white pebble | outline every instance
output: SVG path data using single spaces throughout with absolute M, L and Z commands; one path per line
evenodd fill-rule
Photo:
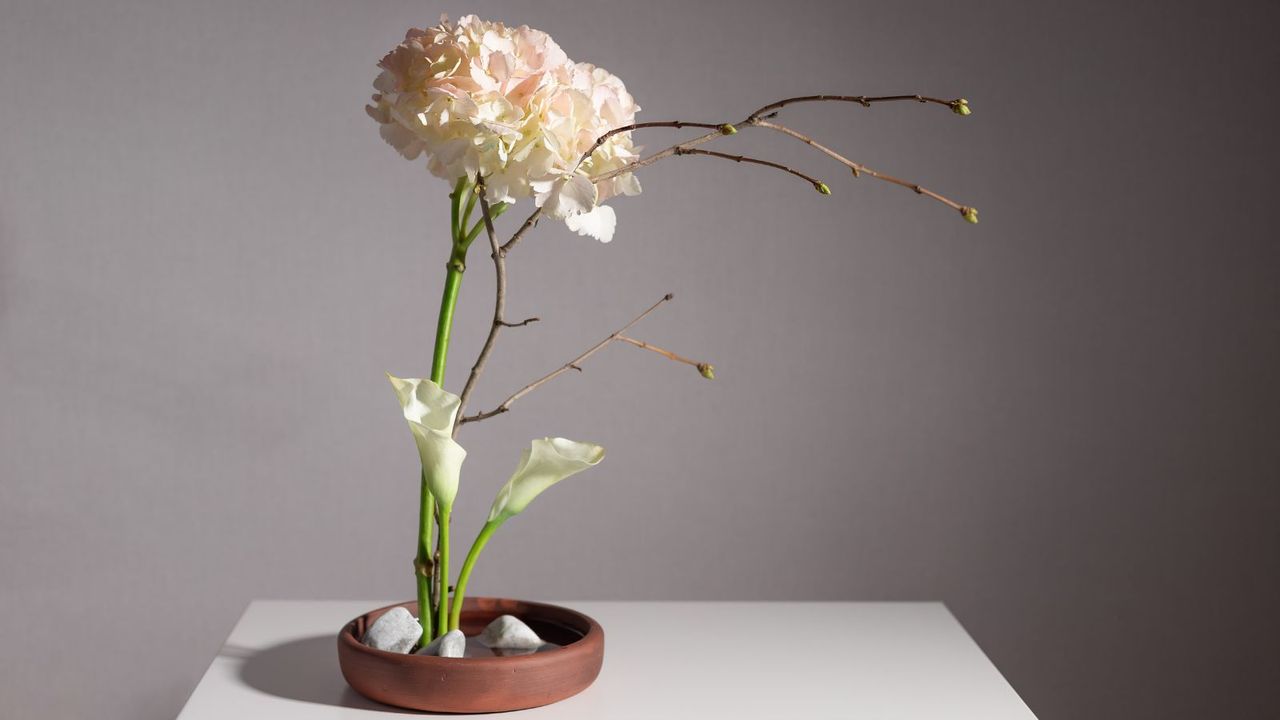
M 398 653 L 408 653 L 422 636 L 423 630 L 416 617 L 403 607 L 395 607 L 383 614 L 366 630 L 363 641 L 368 646 L 381 650 Z
M 527 625 L 517 618 L 511 615 L 502 615 L 490 623 L 478 637 L 479 641 L 490 648 L 501 649 L 537 649 L 544 643 L 535 632 Z
M 416 655 L 423 655 L 445 657 L 465 657 L 466 638 L 460 630 L 453 630 L 433 640 L 418 651 Z

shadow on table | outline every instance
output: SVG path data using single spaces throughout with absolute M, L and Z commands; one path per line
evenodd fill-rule
M 252 650 L 231 646 L 223 647 L 222 656 L 243 658 L 239 676 L 245 684 L 265 693 L 285 698 L 319 704 L 393 713 L 412 712 L 383 705 L 367 699 L 353 691 L 345 682 L 338 667 L 335 636 L 323 635 L 284 643 L 261 650 Z

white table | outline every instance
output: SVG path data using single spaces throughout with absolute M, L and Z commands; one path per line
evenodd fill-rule
M 593 687 L 563 702 L 503 716 L 507 718 L 608 720 L 618 718 L 651 719 L 864 718 L 878 720 L 1035 720 L 1030 711 L 947 609 L 941 603 L 745 603 L 576 602 L 564 603 L 597 619 L 606 631 L 605 667 Z M 416 715 L 368 701 L 348 688 L 337 667 L 335 634 L 347 620 L 388 601 L 256 601 L 250 604 L 187 703 L 179 720 L 243 719 L 304 720 L 366 719 Z M 669 638 L 685 637 L 686 652 L 669 652 Z

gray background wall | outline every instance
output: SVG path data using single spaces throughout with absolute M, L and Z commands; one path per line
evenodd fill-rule
M 781 174 L 691 157 L 644 171 L 645 194 L 618 202 L 620 234 L 608 247 L 544 225 L 511 258 L 511 315 L 541 315 L 542 324 L 506 334 L 478 396 L 481 407 L 570 357 L 669 290 L 677 300 L 637 330 L 643 338 L 719 365 L 718 381 L 621 346 L 461 437 L 471 451 L 456 523 L 469 537 L 529 437 L 552 434 L 595 439 L 611 449 L 603 467 L 557 488 L 497 538 L 477 572 L 475 591 L 557 599 L 943 599 L 1041 718 L 1258 717 L 1275 710 L 1277 663 L 1280 292 L 1275 234 L 1277 12 L 1249 3 L 846 3 L 0 2 L 0 716 L 171 718 L 250 598 L 409 598 L 416 456 L 382 372 L 425 373 L 445 247 L 446 187 L 384 146 L 362 109 L 378 59 L 408 28 L 469 11 L 550 31 L 573 57 L 602 63 L 625 79 L 651 119 L 733 120 L 770 99 L 806 92 L 923 92 L 971 99 L 970 119 L 927 106 L 796 107 L 786 119 L 874 167 L 897 172 L 981 208 L 980 226 L 898 188 L 851 177 L 795 144 L 745 131 L 723 145 L 786 160 L 828 179 L 835 195 L 826 199 Z M 480 253 L 466 279 L 449 384 L 459 387 L 491 313 L 491 271 Z M 657 130 L 642 139 L 654 149 L 677 137 Z

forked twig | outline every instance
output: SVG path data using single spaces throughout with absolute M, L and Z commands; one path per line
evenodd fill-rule
M 537 207 L 511 237 L 510 239 L 499 248 L 499 253 L 504 257 L 510 250 L 516 246 L 527 232 L 536 225 L 541 215 L 542 211 L 542 207 Z
M 483 177 L 478 172 L 474 192 L 477 193 L 494 264 L 496 291 L 493 319 L 489 332 L 460 395 L 459 406 L 456 414 L 461 416 L 491 354 L 500 330 L 504 327 L 514 327 L 518 325 L 509 325 L 505 320 L 506 280 L 505 255 L 498 243 Z M 455 439 L 463 423 L 454 424 L 452 435 Z M 519 324 L 524 325 L 538 319 L 531 318 Z
M 942 203 L 958 211 L 968 219 L 970 210 L 976 218 L 976 211 L 917 184 L 881 173 L 849 159 L 805 135 L 786 126 L 762 119 L 757 119 L 749 124 L 753 126 L 777 131 L 799 140 L 850 168 L 855 177 L 865 174 L 876 179 L 901 186 Z
M 715 123 L 706 123 L 682 121 L 652 121 L 631 124 L 612 129 L 599 137 L 592 146 L 583 154 L 574 167 L 575 172 L 586 160 L 610 138 L 618 134 L 635 130 L 650 128 L 670 128 L 681 129 L 686 127 L 705 128 L 715 129 L 723 131 L 724 125 Z
M 515 328 L 523 327 L 532 323 L 540 321 L 539 317 L 534 316 L 517 323 L 512 323 L 504 321 L 499 321 L 499 323 L 502 327 Z
M 716 130 L 677 144 L 616 169 L 592 176 L 591 180 L 596 183 L 621 175 L 652 164 L 664 158 L 672 156 L 683 150 L 689 149 L 705 143 L 718 137 L 736 133 L 736 128 L 730 132 L 725 129 L 734 127 L 730 124 L 718 126 Z
M 682 142 L 617 169 L 592 177 L 592 181 L 599 182 L 645 166 L 676 153 L 677 149 L 694 147 L 720 136 L 736 134 L 736 125 L 749 124 L 767 114 L 774 114 L 782 108 L 792 104 L 807 102 L 852 102 L 868 107 L 875 103 L 911 100 L 923 103 L 933 103 L 948 107 L 958 114 L 969 114 L 967 101 L 963 99 L 945 100 L 916 94 L 908 95 L 880 96 L 817 95 L 791 97 L 770 103 L 754 111 L 737 124 L 731 123 L 716 124 L 681 121 L 657 121 L 635 124 L 614 129 L 602 136 L 579 163 L 583 161 L 610 137 L 619 133 L 638 129 L 660 127 L 714 127 L 716 131 Z
M 582 370 L 580 364 L 614 341 L 619 339 L 624 333 L 665 303 L 671 300 L 673 296 L 670 292 L 642 313 L 608 336 L 562 366 L 525 386 L 513 394 L 492 410 L 463 417 L 459 411 L 458 425 L 486 419 L 507 412 L 512 404 L 533 391 L 562 374 L 571 370 Z
M 754 126 L 780 132 L 802 141 L 851 169 L 855 177 L 864 174 L 883 181 L 905 187 L 959 211 L 966 220 L 977 223 L 977 211 L 914 183 L 881 173 L 849 159 L 803 134 L 788 127 L 771 121 L 781 109 L 794 104 L 813 102 L 846 102 L 868 107 L 877 103 L 905 101 L 942 105 L 962 116 L 971 112 L 965 99 L 946 100 L 920 95 L 862 96 L 841 95 L 809 95 L 788 98 L 764 105 L 738 123 L 709 123 L 674 120 L 641 122 L 615 128 L 600 136 L 575 164 L 574 173 L 611 137 L 635 130 L 655 128 L 703 128 L 711 131 L 681 142 L 612 170 L 590 177 L 594 184 L 643 168 L 667 157 L 679 155 L 699 155 L 772 167 L 806 180 L 821 194 L 831 194 L 826 184 L 798 170 L 769 160 L 702 149 L 697 147 L 719 137 L 737 134 L 737 125 Z M 537 317 L 511 324 L 504 319 L 506 286 L 505 257 L 538 222 L 542 214 L 541 206 L 535 209 L 505 243 L 498 245 L 482 177 L 478 177 L 476 187 L 496 273 L 496 293 L 494 317 L 489 333 L 461 394 L 455 436 L 462 424 L 488 418 L 506 412 L 514 402 L 563 373 L 572 370 L 582 370 L 578 364 L 617 339 L 696 367 L 705 377 L 713 377 L 714 369 L 708 364 L 696 362 L 626 336 L 624 332 L 672 297 L 668 295 L 629 323 L 573 360 L 516 392 L 493 410 L 466 416 L 462 414 L 491 353 L 498 334 L 503 327 L 518 327 L 537 321 Z

